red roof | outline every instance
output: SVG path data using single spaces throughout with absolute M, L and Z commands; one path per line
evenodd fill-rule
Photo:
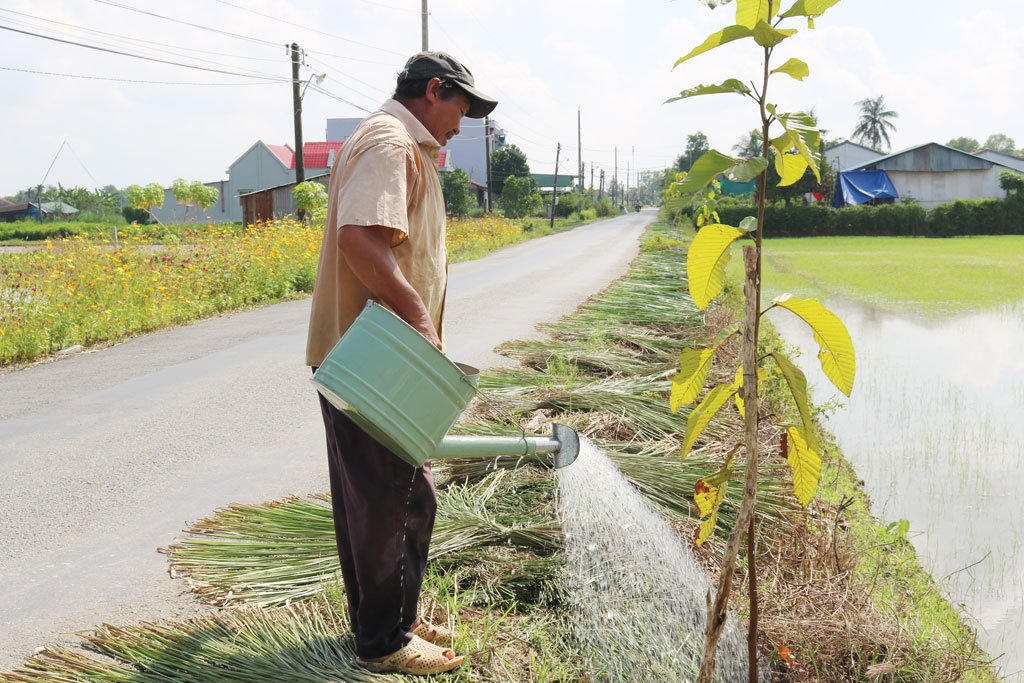
M 308 142 L 303 145 L 304 166 L 308 169 L 327 169 L 331 151 L 337 152 L 343 145 L 345 141 L 331 141 L 327 142 Z M 295 168 L 294 159 L 291 168 Z
M 7 206 L 13 206 L 16 204 L 15 203 L 2 197 L 0 197 L 0 205 Z
M 276 155 L 287 168 L 295 168 L 295 158 L 294 151 L 286 145 L 273 145 L 267 144 L 266 146 Z
M 331 151 L 338 153 L 345 141 L 328 141 L 326 142 L 307 142 L 303 144 L 304 165 L 306 169 L 328 169 Z M 292 149 L 286 145 L 272 145 L 265 145 L 290 169 L 296 168 L 296 157 Z M 447 150 L 440 150 L 439 168 L 445 168 Z

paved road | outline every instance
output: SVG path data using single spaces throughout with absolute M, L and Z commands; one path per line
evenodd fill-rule
M 154 550 L 171 542 L 187 524 L 232 501 L 255 503 L 286 495 L 323 491 L 327 487 L 322 428 L 315 396 L 303 364 L 308 299 L 261 308 L 131 340 L 119 345 L 0 375 L 0 625 L 0 671 L 12 669 L 40 645 L 77 642 L 68 632 L 99 624 L 185 617 L 207 611 L 180 581 L 168 577 L 166 558 Z M 579 303 L 624 273 L 637 251 L 638 237 L 654 216 L 648 212 L 610 219 L 506 249 L 480 260 L 451 266 L 447 310 L 449 357 L 482 368 L 512 364 L 491 350 L 504 340 L 539 336 L 533 325 L 573 312 Z

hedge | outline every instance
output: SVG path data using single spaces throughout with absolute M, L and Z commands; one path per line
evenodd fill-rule
M 969 235 L 1024 234 L 1024 200 L 1016 197 L 1004 199 L 964 200 L 938 206 L 928 213 L 920 205 L 898 204 L 866 205 L 836 209 L 820 205 L 767 206 L 765 213 L 765 237 L 850 236 L 927 236 L 944 237 Z M 723 224 L 738 225 L 744 217 L 756 215 L 755 207 L 720 207 L 717 212 Z

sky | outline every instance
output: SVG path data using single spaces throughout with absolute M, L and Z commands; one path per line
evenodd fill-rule
M 303 138 L 307 141 L 325 140 L 326 118 L 363 117 L 386 100 L 407 57 L 422 48 L 420 0 L 0 0 L 0 197 L 40 183 L 91 188 L 155 182 L 168 187 L 176 177 L 207 182 L 226 179 L 228 167 L 257 141 L 294 146 L 290 59 L 285 46 L 296 41 L 304 51 L 301 79 L 327 74 L 320 86 L 313 80 L 303 97 Z M 751 41 L 737 41 L 672 68 L 677 58 L 735 19 L 734 3 L 711 10 L 694 0 L 429 0 L 428 47 L 452 53 L 473 71 L 478 88 L 500 100 L 492 117 L 526 154 L 533 172 L 553 172 L 557 143 L 561 143 L 560 171 L 577 168 L 577 111 L 580 117 L 583 162 L 610 177 L 617 172 L 664 169 L 685 149 L 687 136 L 701 130 L 713 147 L 727 153 L 760 119 L 753 101 L 733 95 L 716 95 L 663 104 L 682 89 L 732 78 L 759 79 L 762 54 Z M 787 20 L 799 33 L 775 49 L 773 67 L 794 56 L 810 64 L 811 75 L 801 83 L 781 74 L 772 79 L 768 92 L 783 112 L 813 108 L 828 139 L 849 137 L 856 126 L 859 100 L 880 95 L 898 115 L 891 150 L 968 135 L 982 142 L 993 133 L 1007 134 L 1024 148 L 1024 0 L 967 3 L 957 0 L 842 0 L 808 30 L 805 21 Z M 479 122 L 464 121 L 462 136 L 480 135 Z M 128 54 L 113 54 L 47 38 L 94 46 Z

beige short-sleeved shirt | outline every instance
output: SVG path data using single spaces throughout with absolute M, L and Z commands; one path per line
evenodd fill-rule
M 440 146 L 421 122 L 398 101 L 390 99 L 375 112 L 362 121 L 344 144 L 332 170 L 328 194 L 328 210 L 313 298 L 306 357 L 306 365 L 318 367 L 373 295 L 351 271 L 338 245 L 338 231 L 343 225 L 380 226 L 386 230 L 399 268 L 422 299 L 443 343 L 443 319 L 447 274 L 447 254 L 445 240 L 445 209 L 438 172 Z

